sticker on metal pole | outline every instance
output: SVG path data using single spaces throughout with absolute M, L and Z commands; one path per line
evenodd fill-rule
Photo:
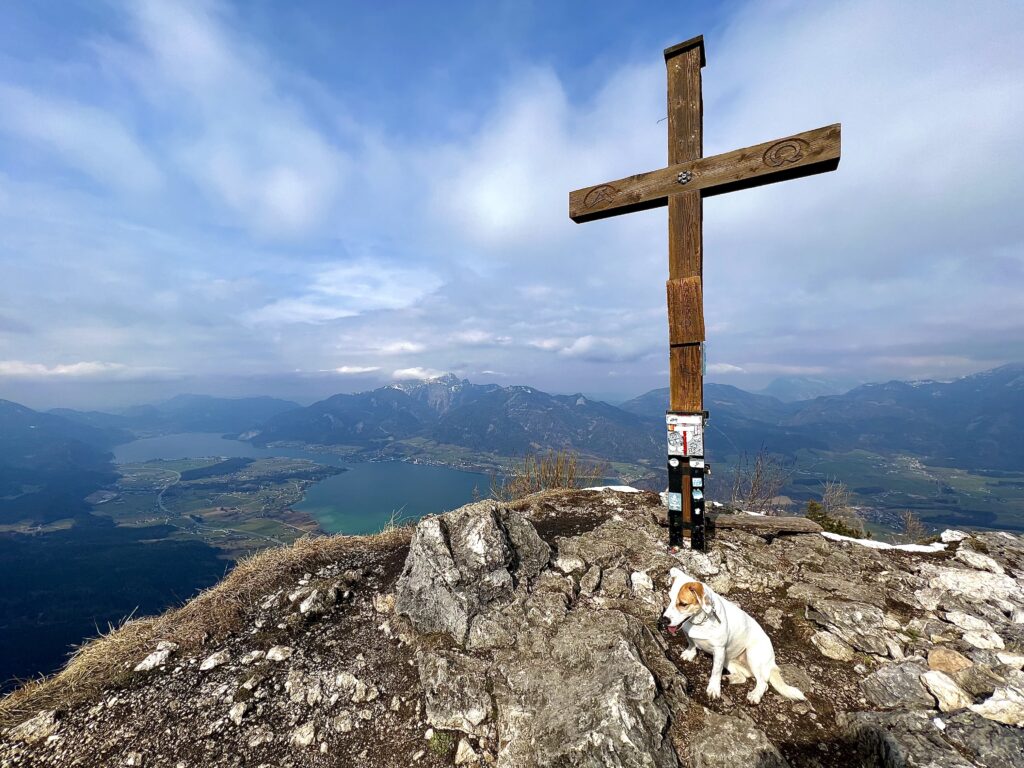
M 703 414 L 690 414 L 666 413 L 666 420 L 668 447 L 668 452 L 670 456 L 692 457 L 704 457 L 704 419 Z

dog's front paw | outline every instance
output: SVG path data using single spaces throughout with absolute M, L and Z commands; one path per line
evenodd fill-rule
M 719 680 L 712 680 L 708 685 L 706 689 L 707 696 L 712 700 L 720 698 L 721 694 L 721 684 Z
M 681 659 L 686 662 L 692 662 L 696 657 L 697 650 L 694 646 L 690 648 L 688 648 L 681 653 Z
M 758 693 L 755 688 L 755 690 L 750 692 L 747 696 L 747 700 L 750 704 L 755 705 L 759 704 L 761 700 L 763 694 Z

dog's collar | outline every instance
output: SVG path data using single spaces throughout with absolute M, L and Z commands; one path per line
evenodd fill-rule
M 713 606 L 710 612 L 702 611 L 694 617 L 688 620 L 692 626 L 699 626 L 707 621 L 708 618 L 713 618 L 716 622 L 720 621 Z

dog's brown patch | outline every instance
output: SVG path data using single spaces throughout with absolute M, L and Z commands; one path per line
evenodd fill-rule
M 687 582 L 680 588 L 677 599 L 677 606 L 682 607 L 686 605 L 702 605 L 705 596 L 703 583 L 695 582 Z

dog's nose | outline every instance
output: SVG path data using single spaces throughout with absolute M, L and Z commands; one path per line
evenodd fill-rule
M 670 621 L 667 617 L 663 616 L 659 618 L 657 626 L 661 630 L 666 629 L 670 625 Z

